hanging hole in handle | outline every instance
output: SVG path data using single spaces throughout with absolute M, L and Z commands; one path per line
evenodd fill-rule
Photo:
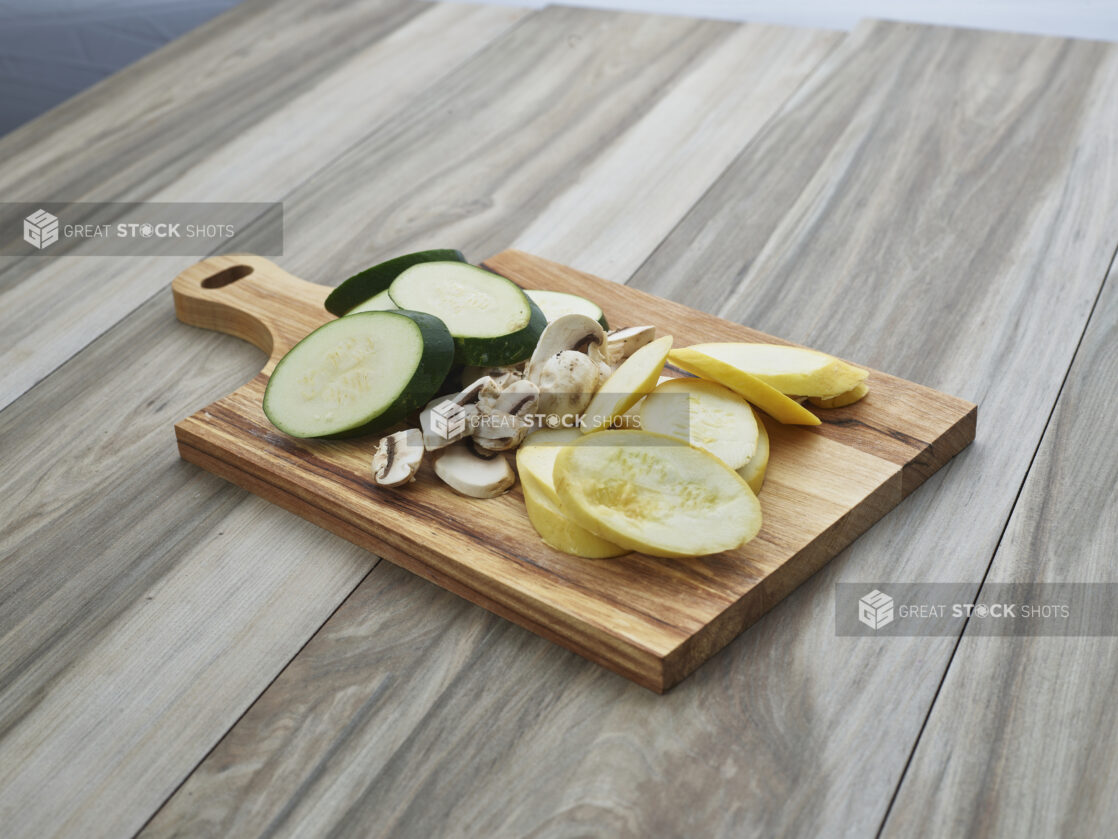
M 202 287 L 208 289 L 215 289 L 224 287 L 233 283 L 253 273 L 254 270 L 252 266 L 242 264 L 232 266 L 206 278 L 201 283 Z

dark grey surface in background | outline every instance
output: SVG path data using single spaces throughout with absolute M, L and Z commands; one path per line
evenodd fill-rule
M 93 84 L 237 4 L 241 0 L 0 0 L 0 136 L 10 131 Z

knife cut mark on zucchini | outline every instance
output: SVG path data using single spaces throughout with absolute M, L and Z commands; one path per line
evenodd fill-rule
M 269 378 L 263 401 L 264 413 L 277 428 L 295 437 L 347 437 L 380 430 L 395 424 L 430 400 L 444 381 L 453 360 L 453 341 L 444 323 L 425 313 L 398 310 L 360 313 L 329 322 L 310 333 L 282 358 Z
M 436 249 L 403 255 L 372 266 L 345 280 L 327 297 L 324 305 L 327 311 L 339 317 L 345 315 L 387 289 L 394 279 L 407 269 L 417 264 L 438 261 L 454 261 L 465 263 L 465 257 L 460 251 L 453 249 Z
M 389 293 L 394 303 L 404 309 L 426 312 L 445 322 L 454 340 L 456 363 L 467 365 L 509 365 L 530 357 L 547 323 L 542 312 L 514 282 L 490 272 L 461 262 L 427 262 L 408 268 L 389 285 Z

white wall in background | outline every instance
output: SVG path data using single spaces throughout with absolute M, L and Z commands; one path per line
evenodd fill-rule
M 877 18 L 1104 40 L 1118 41 L 1118 0 L 561 0 L 567 5 L 631 10 L 836 29 L 851 29 L 857 21 L 866 18 Z M 539 7 L 548 4 L 543 0 L 487 0 L 504 5 Z

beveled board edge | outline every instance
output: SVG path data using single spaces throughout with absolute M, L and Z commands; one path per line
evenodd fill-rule
M 371 532 L 324 509 L 270 481 L 204 450 L 206 442 L 189 431 L 188 418 L 175 426 L 180 457 L 227 481 L 315 524 L 483 608 L 657 693 L 662 693 L 672 685 L 665 681 L 664 660 L 615 636 L 594 634 L 593 627 L 576 620 L 569 620 L 561 628 L 565 635 L 513 608 L 493 599 L 418 557 L 397 548 Z

